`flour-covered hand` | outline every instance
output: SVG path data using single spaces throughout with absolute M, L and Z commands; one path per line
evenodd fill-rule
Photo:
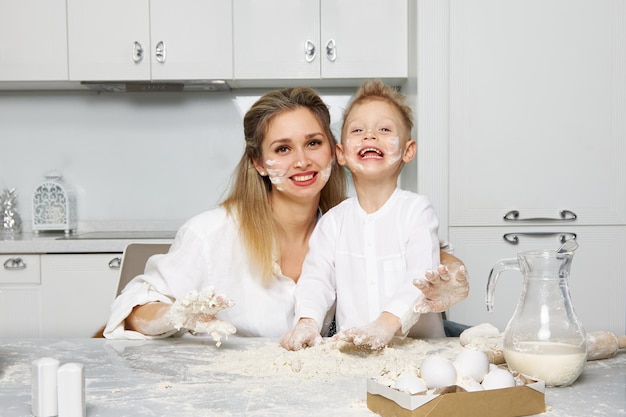
M 368 347 L 372 350 L 379 350 L 384 348 L 390 343 L 397 331 L 399 326 L 392 325 L 387 321 L 380 317 L 379 318 L 363 327 L 355 327 L 344 330 L 333 336 L 333 340 L 348 342 L 356 346 Z
M 280 345 L 287 350 L 300 350 L 307 347 L 311 347 L 321 343 L 322 339 L 319 326 L 315 320 L 310 318 L 301 318 L 294 327 L 281 338 Z
M 418 313 L 442 312 L 458 302 L 466 298 L 469 292 L 468 274 L 465 266 L 459 263 L 455 263 L 449 266 L 439 265 L 436 271 L 430 270 L 426 271 L 425 278 L 420 278 L 413 281 L 414 285 L 421 290 L 425 297 L 423 301 L 414 306 L 414 311 Z
M 184 297 L 175 301 L 170 308 L 169 317 L 170 323 L 177 329 L 185 328 L 194 333 L 209 333 L 217 343 L 220 347 L 222 337 L 236 333 L 236 328 L 231 324 L 215 317 L 217 313 L 234 305 L 233 301 L 220 294 L 215 294 L 214 287 L 208 287 L 199 292 L 194 289 Z

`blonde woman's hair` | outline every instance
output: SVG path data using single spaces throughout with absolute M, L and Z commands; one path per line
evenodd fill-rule
M 345 134 L 344 129 L 348 117 L 354 106 L 370 101 L 377 100 L 384 101 L 395 107 L 398 111 L 409 136 L 413 126 L 413 113 L 411 108 L 406 102 L 406 97 L 395 88 L 385 84 L 380 80 L 372 80 L 366 82 L 360 86 L 355 95 L 348 106 L 345 110 L 343 115 L 342 132 L 342 138 Z
M 274 276 L 273 265 L 273 256 L 277 246 L 275 235 L 278 225 L 274 222 L 269 196 L 272 191 L 272 185 L 268 177 L 260 176 L 253 163 L 262 159 L 262 142 L 272 119 L 283 112 L 299 108 L 307 108 L 314 114 L 329 141 L 333 159 L 331 174 L 327 183 L 321 192 L 319 206 L 322 214 L 346 198 L 347 182 L 344 169 L 337 164 L 335 157 L 336 140 L 330 128 L 330 114 L 327 106 L 315 91 L 305 86 L 269 91 L 253 104 L 244 117 L 244 132 L 246 144 L 244 153 L 235 171 L 235 176 L 230 193 L 221 205 L 238 219 L 241 235 L 251 263 L 259 270 L 261 281 L 266 285 L 272 282 Z

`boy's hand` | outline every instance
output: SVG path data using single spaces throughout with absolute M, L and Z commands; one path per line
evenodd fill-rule
M 363 327 L 355 327 L 342 331 L 333 337 L 333 340 L 348 342 L 356 346 L 363 346 L 368 347 L 372 350 L 379 350 L 387 346 L 401 326 L 400 321 L 397 317 L 387 312 L 383 312 L 379 318 Z
M 413 283 L 425 296 L 425 300 L 414 306 L 414 311 L 418 313 L 443 312 L 456 303 L 466 298 L 469 292 L 468 275 L 465 266 L 461 264 L 456 263 L 449 266 L 439 265 L 436 271 L 428 270 L 425 274 L 425 279 L 416 279 Z
M 309 318 L 301 318 L 293 329 L 286 333 L 281 339 L 280 344 L 282 347 L 288 350 L 299 350 L 307 347 L 311 347 L 321 343 L 322 339 L 317 322 L 313 319 Z

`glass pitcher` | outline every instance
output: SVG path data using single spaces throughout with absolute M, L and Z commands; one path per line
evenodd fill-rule
M 504 270 L 519 270 L 523 276 L 523 285 L 517 307 L 505 330 L 503 343 L 504 357 L 510 369 L 544 381 L 547 386 L 566 386 L 572 384 L 581 373 L 586 362 L 587 353 L 585 332 L 575 313 L 570 296 L 568 281 L 573 256 L 573 252 L 541 251 L 518 252 L 517 258 L 503 259 L 497 262 L 491 272 L 488 280 L 486 302 L 488 311 L 493 311 L 494 290 L 499 276 Z

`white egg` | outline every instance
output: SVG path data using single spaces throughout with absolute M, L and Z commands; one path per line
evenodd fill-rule
M 393 387 L 400 391 L 406 392 L 412 395 L 414 394 L 423 393 L 427 391 L 427 387 L 423 380 L 414 374 L 403 374 L 398 377 L 395 382 Z
M 485 390 L 505 388 L 513 387 L 516 385 L 514 376 L 510 372 L 506 370 L 501 368 L 496 369 L 492 370 L 483 378 L 482 385 Z
M 451 361 L 445 358 L 434 355 L 426 357 L 423 361 L 420 368 L 420 375 L 426 384 L 428 388 L 439 388 L 454 385 L 457 378 L 457 373 Z
M 458 373 L 469 377 L 480 383 L 489 371 L 489 360 L 487 356 L 483 351 L 472 349 L 463 349 L 456 357 L 453 363 Z

